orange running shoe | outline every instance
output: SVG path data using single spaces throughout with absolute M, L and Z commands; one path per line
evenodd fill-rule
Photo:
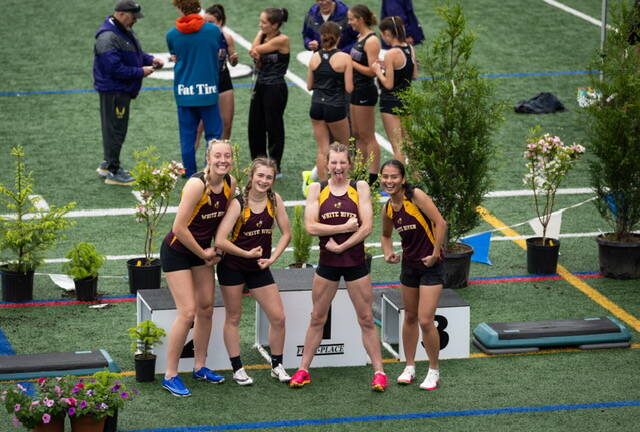
M 311 377 L 307 370 L 298 369 L 291 378 L 289 383 L 290 387 L 295 388 L 300 388 L 307 384 L 311 383 Z
M 372 382 L 372 389 L 375 391 L 380 392 L 384 392 L 387 386 L 387 377 L 385 373 L 380 372 L 376 372 L 374 375 Z

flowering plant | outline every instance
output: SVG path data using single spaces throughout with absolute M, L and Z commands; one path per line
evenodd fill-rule
M 138 191 L 140 201 L 136 208 L 136 221 L 145 223 L 146 227 L 145 246 L 145 265 L 150 265 L 153 251 L 153 242 L 157 227 L 168 208 L 170 197 L 179 177 L 184 174 L 184 169 L 181 163 L 174 161 L 167 163 L 160 163 L 154 146 L 149 146 L 144 150 L 133 153 L 137 162 L 131 173 L 136 181 L 134 190 Z
M 125 402 L 132 399 L 134 394 L 138 394 L 136 390 L 128 391 L 122 382 L 120 374 L 114 373 L 107 371 L 96 372 L 96 373 L 86 381 L 81 379 L 69 385 L 65 397 L 60 398 L 60 402 L 65 408 L 65 412 L 70 416 L 74 416 L 95 415 L 98 419 L 108 416 L 114 416 L 117 410 L 123 408 Z
M 30 396 L 26 387 L 18 383 L 15 388 L 9 390 L 2 393 L 2 399 L 8 413 L 12 415 L 12 422 L 16 427 L 23 426 L 28 429 L 32 429 L 41 423 L 48 424 L 56 417 L 65 415 L 65 404 L 61 402 L 61 398 L 64 394 L 65 390 L 68 386 L 66 379 L 58 377 L 59 378 L 39 378 L 37 384 L 37 397 Z
M 529 131 L 529 136 L 524 154 L 526 161 L 527 172 L 523 178 L 524 183 L 532 188 L 537 216 L 543 228 L 543 236 L 542 242 L 545 246 L 547 226 L 550 220 L 557 190 L 562 180 L 584 152 L 585 148 L 579 144 L 565 145 L 558 136 L 552 136 L 548 134 L 540 135 L 540 125 Z

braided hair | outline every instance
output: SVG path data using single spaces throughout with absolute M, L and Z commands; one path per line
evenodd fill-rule
M 277 166 L 275 160 L 269 158 L 263 157 L 259 157 L 254 159 L 250 166 L 249 179 L 246 185 L 243 190 L 242 197 L 244 205 L 248 205 L 248 196 L 251 189 L 251 181 L 255 172 L 257 168 L 261 166 L 265 166 L 273 170 L 274 179 L 277 172 Z M 274 211 L 276 207 L 276 198 L 275 194 L 270 187 L 267 192 L 267 197 L 271 204 Z
M 380 175 L 386 166 L 393 166 L 399 170 L 402 178 L 405 179 L 406 175 L 405 165 L 400 161 L 395 159 L 391 159 L 383 163 L 380 169 Z M 411 201 L 414 195 L 415 186 L 407 181 L 405 181 L 404 188 L 404 194 L 407 199 Z

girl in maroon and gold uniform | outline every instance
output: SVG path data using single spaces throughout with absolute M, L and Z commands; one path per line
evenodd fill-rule
M 282 382 L 287 382 L 291 379 L 283 367 L 282 362 L 285 334 L 285 315 L 278 288 L 269 269 L 270 265 L 283 253 L 291 237 L 291 232 L 283 201 L 280 196 L 271 190 L 277 171 L 276 161 L 265 158 L 257 158 L 252 163 L 248 182 L 242 195 L 233 199 L 216 235 L 216 246 L 226 253 L 217 269 L 217 273 L 223 295 L 226 313 L 224 329 L 224 339 L 234 372 L 233 378 L 239 385 L 250 385 L 254 381 L 247 375 L 240 358 L 240 337 L 238 328 L 242 313 L 242 301 L 243 287 L 247 287 L 265 312 L 270 322 L 269 340 L 272 362 L 271 376 Z M 272 239 L 272 231 L 275 220 L 280 230 L 281 236 L 275 250 L 271 253 Z
M 371 306 L 373 298 L 369 271 L 365 263 L 364 240 L 372 231 L 372 210 L 369 186 L 366 181 L 350 182 L 348 176 L 351 163 L 348 147 L 336 142 L 330 146 L 327 158 L 327 166 L 330 176 L 328 182 L 314 183 L 310 186 L 305 211 L 305 226 L 310 235 L 320 236 L 320 259 L 313 282 L 312 291 L 313 308 L 310 322 L 305 339 L 303 355 L 300 368 L 293 376 L 290 383 L 290 387 L 301 387 L 311 382 L 308 370 L 321 339 L 330 306 L 337 290 L 340 278 L 344 277 L 349 295 L 353 303 L 362 332 L 364 346 L 371 360 L 374 371 L 372 388 L 377 391 L 384 391 L 388 381 L 383 370 L 379 339 L 374 325 Z
M 214 288 L 213 267 L 220 259 L 211 244 L 216 231 L 223 217 L 236 186 L 236 182 L 229 174 L 232 163 L 232 149 L 227 141 L 211 140 L 207 150 L 207 165 L 204 171 L 193 175 L 186 183 L 183 189 L 181 199 L 171 232 L 166 236 L 160 251 L 162 266 L 170 290 L 176 304 L 177 316 L 169 332 L 168 341 L 167 367 L 162 386 L 176 396 L 190 396 L 191 392 L 183 383 L 177 373 L 179 359 L 188 333 L 193 323 L 194 329 L 195 366 L 193 374 L 194 378 L 216 383 L 222 382 L 224 378 L 205 367 L 206 358 L 211 330 L 214 299 Z
M 419 387 L 423 389 L 436 389 L 439 384 L 439 364 L 438 360 L 440 343 L 439 335 L 434 323 L 435 312 L 443 285 L 442 266 L 443 255 L 442 246 L 446 233 L 446 222 L 428 195 L 406 182 L 404 165 L 399 160 L 391 160 L 384 163 L 381 170 L 381 185 L 390 196 L 382 213 L 382 232 L 381 243 L 385 261 L 389 263 L 398 263 L 401 257 L 394 253 L 391 236 L 394 226 L 401 238 L 402 252 L 402 268 L 400 278 L 402 294 L 405 308 L 405 316 L 402 333 L 406 362 L 406 367 L 396 381 L 400 384 L 410 384 L 415 378 L 415 356 L 418 337 L 418 323 L 422 331 L 424 344 L 429 361 L 429 368 L 426 378 Z

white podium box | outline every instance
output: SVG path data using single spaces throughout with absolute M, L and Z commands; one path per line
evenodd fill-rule
M 313 360 L 312 367 L 330 367 L 367 365 L 368 357 L 362 343 L 360 326 L 345 285 L 341 282 L 331 306 L 330 313 L 324 328 L 323 338 Z M 288 368 L 297 368 L 300 363 L 304 347 L 304 342 L 312 311 L 311 285 L 315 269 L 277 269 L 272 271 L 275 280 L 278 285 L 284 308 L 286 319 L 285 325 L 286 333 L 283 357 L 283 367 Z M 265 313 L 256 301 L 256 318 L 255 337 L 256 345 L 258 349 L 269 344 L 268 338 L 269 322 Z
M 167 342 L 169 330 L 176 316 L 176 309 L 174 301 L 168 289 L 154 289 L 150 290 L 141 290 L 137 292 L 137 322 L 151 320 L 159 327 L 164 329 L 167 334 L 162 344 L 154 346 L 154 352 L 157 356 L 155 370 L 156 374 L 165 373 L 167 364 Z M 231 368 L 223 339 L 222 330 L 224 325 L 225 313 L 221 294 L 218 287 L 216 289 L 211 337 L 209 342 L 206 366 L 212 370 L 227 369 Z M 193 329 L 190 329 L 178 365 L 178 372 L 189 372 L 193 370 L 194 360 Z
M 451 289 L 443 289 L 439 301 L 435 314 L 435 322 L 440 334 L 441 349 L 439 359 L 464 358 L 470 357 L 470 309 L 469 304 Z M 406 361 L 401 333 L 404 320 L 404 306 L 400 290 L 391 288 L 383 291 L 381 303 L 381 318 L 382 324 L 381 337 L 384 347 L 402 361 Z M 427 360 L 426 352 L 422 346 L 422 336 L 420 336 L 417 347 L 415 361 Z M 389 344 L 398 344 L 398 353 L 394 351 Z

